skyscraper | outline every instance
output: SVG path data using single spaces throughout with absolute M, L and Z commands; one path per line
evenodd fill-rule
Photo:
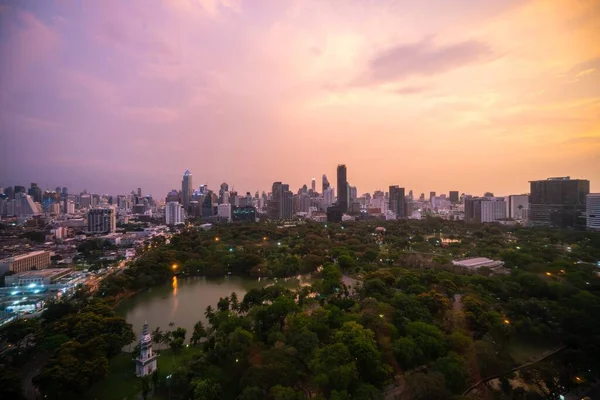
M 405 218 L 406 216 L 405 189 L 398 186 L 399 185 L 389 186 L 389 209 L 395 213 L 398 218 Z
M 31 183 L 30 189 L 28 190 L 28 194 L 32 197 L 35 202 L 40 202 L 41 204 L 42 198 L 42 191 L 37 184 L 38 183 Z
M 325 190 L 329 189 L 329 180 L 327 179 L 327 175 L 323 174 L 323 187 L 322 189 L 324 194 L 325 192 Z
M 349 197 L 347 178 L 347 170 L 345 164 L 340 164 L 337 168 L 337 179 L 338 193 L 337 202 L 342 213 L 346 213 L 348 209 Z
M 102 233 L 115 232 L 116 228 L 116 213 L 114 208 L 110 207 L 108 208 L 102 208 L 90 209 L 88 213 L 88 231 L 92 233 Z
M 183 175 L 182 186 L 182 198 L 184 210 L 188 211 L 189 207 L 191 198 L 193 192 L 193 188 L 192 175 L 190 171 L 186 170 Z
M 220 185 L 219 194 L 219 204 L 223 204 L 226 203 L 225 198 L 225 193 L 228 192 L 228 184 L 224 182 Z
M 289 185 L 283 183 L 282 187 L 281 206 L 281 215 L 280 219 L 292 219 L 294 210 L 293 205 L 293 193 L 289 189 Z
M 275 219 L 281 219 L 281 214 L 282 192 L 282 182 L 274 182 L 272 185 L 272 192 L 271 199 L 269 202 L 269 214 L 270 218 Z
M 458 203 L 459 201 L 459 192 L 457 191 L 450 191 L 449 194 L 449 198 L 450 202 L 454 203 Z
M 586 196 L 586 226 L 588 230 L 600 231 L 600 193 L 591 193 Z
M 436 198 L 436 193 L 435 191 L 431 191 L 430 193 L 429 200 L 430 198 L 430 203 L 431 201 L 435 196 Z
M 505 202 L 504 198 L 485 197 L 483 198 L 477 198 L 465 199 L 465 214 L 464 218 L 466 222 L 478 222 L 476 223 L 490 222 L 506 218 L 507 212 L 506 202 Z
M 547 226 L 563 228 L 566 227 L 581 227 L 585 226 L 586 197 L 589 193 L 590 187 L 588 180 L 570 179 L 570 177 L 558 177 L 545 180 L 533 181 L 530 182 L 531 188 L 529 211 L 529 223 L 533 226 Z
M 166 225 L 178 225 L 184 223 L 185 216 L 182 205 L 178 202 L 172 201 L 166 203 L 165 210 L 165 221 Z
M 312 178 L 311 184 L 311 188 L 313 193 L 316 192 L 316 179 L 314 178 Z

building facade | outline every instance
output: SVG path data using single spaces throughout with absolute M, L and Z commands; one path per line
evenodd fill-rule
M 187 211 L 189 210 L 190 203 L 193 192 L 193 184 L 192 175 L 190 171 L 186 170 L 183 175 L 182 182 L 182 201 L 184 209 Z
M 93 233 L 111 233 L 116 231 L 116 210 L 112 207 L 107 208 L 103 208 L 89 209 L 87 219 L 88 225 L 88 232 Z
M 337 203 L 342 213 L 346 213 L 348 211 L 349 197 L 349 191 L 347 179 L 347 170 L 346 165 L 342 164 L 337 166 L 337 190 L 338 194 L 337 199 Z
M 166 225 L 176 225 L 183 224 L 185 220 L 185 216 L 184 212 L 183 207 L 179 202 L 168 202 L 165 207 L 165 221 Z
M 477 223 L 492 222 L 498 220 L 507 218 L 507 210 L 506 203 L 503 198 L 485 197 L 487 198 L 473 198 L 465 199 L 465 207 L 464 220 L 467 222 L 473 222 Z
M 50 253 L 46 251 L 37 251 L 0 260 L 0 275 L 10 271 L 17 273 L 28 271 L 35 269 L 39 270 L 46 268 L 50 265 Z
M 509 195 L 508 198 L 508 217 L 514 219 L 523 221 L 527 220 L 529 207 L 529 195 Z
M 588 230 L 600 231 L 600 193 L 591 193 L 586 196 L 586 226 Z
M 589 193 L 590 187 L 588 180 L 573 179 L 569 177 L 558 177 L 545 180 L 533 181 L 530 182 L 531 188 L 528 217 L 529 224 L 533 226 L 545 226 L 561 228 L 572 227 L 585 227 L 586 197 Z

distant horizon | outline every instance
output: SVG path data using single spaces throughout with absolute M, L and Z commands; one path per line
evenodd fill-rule
M 542 0 L 434 0 L 427 2 L 415 0 L 348 1 L 150 0 L 73 2 L 54 0 L 0 1 L 0 181 L 4 187 L 36 182 L 43 188 L 61 185 L 78 192 L 84 189 L 100 193 L 123 194 L 140 187 L 158 199 L 181 184 L 181 175 L 186 168 L 194 174 L 194 187 L 206 182 L 214 189 L 224 180 L 241 192 L 268 191 L 273 181 L 283 181 L 296 189 L 325 174 L 335 188 L 335 169 L 338 162 L 348 165 L 348 180 L 360 194 L 399 185 L 418 193 L 443 192 L 514 194 L 529 192 L 529 181 L 561 175 L 590 180 L 592 192 L 600 192 L 600 49 L 598 45 L 600 10 L 596 1 Z
M 17 185 L 29 188 L 32 183 L 37 183 L 41 190 L 55 190 L 57 186 L 63 187 L 67 187 L 69 194 L 79 194 L 86 190 L 89 194 L 109 195 L 113 196 L 120 195 L 127 195 L 133 192 L 137 192 L 137 187 L 141 188 L 143 196 L 150 195 L 155 199 L 164 199 L 171 190 L 181 191 L 181 182 L 179 182 L 179 186 L 175 186 L 160 193 L 145 190 L 143 186 L 135 186 L 128 190 L 117 192 L 95 190 L 93 185 L 80 189 L 74 189 L 70 186 L 65 184 L 58 184 L 45 186 L 40 182 L 32 181 L 25 183 L 19 183 L 7 185 L 2 185 L 0 182 L 0 187 L 7 188 Z M 490 192 L 497 196 L 502 197 L 512 195 L 524 195 L 530 193 L 529 180 L 526 182 L 527 186 L 527 190 L 519 192 L 504 193 L 495 191 L 492 187 L 480 192 L 465 191 L 458 188 L 442 191 L 434 189 L 422 190 L 417 190 L 410 187 L 404 186 L 400 183 L 392 183 L 385 187 L 362 191 L 357 185 L 357 191 L 359 197 L 366 193 L 373 194 L 377 189 L 387 193 L 390 185 L 398 185 L 405 188 L 407 196 L 410 190 L 413 190 L 413 197 L 418 198 L 422 192 L 425 194 L 425 198 L 429 198 L 430 192 L 435 191 L 438 196 L 442 194 L 447 194 L 451 191 L 457 191 L 461 194 L 467 194 L 475 196 L 483 196 L 486 192 Z M 229 187 L 229 191 L 237 191 L 238 195 L 244 194 L 250 192 L 253 197 L 257 190 L 261 194 L 263 190 L 266 194 L 271 191 L 271 184 L 267 188 L 248 190 L 239 190 L 232 182 L 221 181 L 217 184 L 208 184 L 208 189 L 218 193 L 221 183 L 226 182 Z M 530 180 L 545 180 L 549 178 L 568 177 L 573 180 L 590 180 L 585 177 L 576 177 L 567 175 L 555 176 Z M 309 190 L 311 187 L 311 180 L 296 187 L 291 184 L 290 185 L 290 190 L 295 193 L 305 184 Z M 199 186 L 207 183 L 196 183 L 193 171 L 190 170 L 194 190 L 198 190 Z M 335 194 L 337 197 L 337 189 L 334 184 L 336 181 L 334 174 L 333 179 L 326 173 L 331 185 L 335 190 Z M 316 192 L 322 193 L 321 178 L 316 179 Z M 285 179 L 281 179 L 272 181 L 275 182 L 280 181 L 285 184 L 289 184 Z M 590 181 L 590 193 L 596 193 L 592 188 L 592 182 Z M 351 186 L 356 186 L 349 179 L 348 181 Z

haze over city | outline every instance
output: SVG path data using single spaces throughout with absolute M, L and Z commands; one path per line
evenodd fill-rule
M 224 180 L 241 193 L 269 189 L 273 181 L 286 181 L 294 189 L 325 173 L 333 179 L 338 162 L 348 165 L 348 180 L 362 193 L 398 184 L 420 192 L 458 190 L 479 195 L 486 191 L 502 194 L 529 192 L 528 181 L 561 175 L 590 179 L 592 192 L 600 190 L 600 9 L 598 1 L 519 0 L 401 1 L 286 1 L 184 0 L 180 1 L 0 1 L 0 183 L 5 186 L 36 182 L 43 188 L 68 185 L 75 192 L 86 189 L 102 193 L 128 193 L 137 186 L 158 198 L 181 185 L 181 174 L 189 168 L 197 184 L 206 183 L 214 189 Z

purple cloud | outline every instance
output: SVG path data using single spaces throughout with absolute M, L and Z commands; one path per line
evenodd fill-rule
M 367 72 L 355 81 L 355 85 L 362 85 L 377 84 L 401 80 L 416 75 L 436 75 L 478 61 L 489 58 L 493 53 L 490 46 L 482 42 L 471 40 L 444 46 L 433 46 L 431 40 L 427 39 L 416 43 L 401 44 L 381 52 L 370 61 Z

